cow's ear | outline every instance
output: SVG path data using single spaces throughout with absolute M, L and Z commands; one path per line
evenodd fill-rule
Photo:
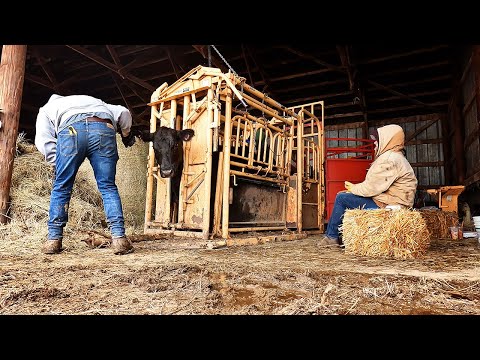
M 190 141 L 194 135 L 194 130 L 190 129 L 184 129 L 179 132 L 180 138 L 181 140 L 186 141 Z

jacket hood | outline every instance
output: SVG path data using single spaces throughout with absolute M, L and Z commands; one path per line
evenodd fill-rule
M 404 148 L 405 135 L 402 127 L 395 124 L 391 124 L 378 128 L 378 147 L 375 155 L 377 157 L 390 150 L 394 151 L 399 152 Z

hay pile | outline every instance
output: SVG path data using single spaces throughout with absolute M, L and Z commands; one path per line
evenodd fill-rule
M 449 227 L 453 226 L 458 225 L 458 214 L 452 211 L 430 210 L 419 210 L 426 223 L 429 230 L 431 234 L 431 239 L 447 238 L 451 238 Z
M 404 259 L 409 259 L 423 256 L 430 245 L 431 235 L 425 220 L 419 211 L 403 209 L 393 211 L 384 209 L 367 210 L 355 209 L 345 211 L 343 222 L 340 228 L 343 238 L 343 242 L 345 246 L 345 253 L 354 254 L 365 256 Z
M 24 133 L 20 133 L 17 139 L 16 155 L 14 161 L 10 194 L 10 208 L 8 214 L 11 221 L 5 225 L 0 224 L 0 251 L 13 252 L 24 252 L 35 248 L 39 248 L 47 236 L 47 225 L 53 174 L 53 168 L 45 161 L 43 156 L 34 145 L 27 141 Z M 85 168 L 81 168 L 77 175 L 72 193 L 69 210 L 69 220 L 64 230 L 64 239 L 68 244 L 68 239 L 72 238 L 78 246 L 85 247 L 79 240 L 88 237 L 87 231 L 91 230 L 101 232 L 109 236 L 109 232 L 106 225 L 102 199 L 95 182 L 90 179 L 90 174 Z M 127 235 L 141 232 L 140 228 L 132 227 L 127 220 L 129 215 L 125 214 Z M 87 160 L 88 168 L 91 168 Z

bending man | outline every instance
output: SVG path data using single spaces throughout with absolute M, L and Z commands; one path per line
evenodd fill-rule
M 63 228 L 67 225 L 69 204 L 77 171 L 84 160 L 88 158 L 93 169 L 98 189 L 102 196 L 105 214 L 109 225 L 112 238 L 111 246 L 115 254 L 125 254 L 133 251 L 133 246 L 125 235 L 124 219 L 121 201 L 115 181 L 116 171 L 116 165 L 119 158 L 116 140 L 116 133 L 118 127 L 124 146 L 129 147 L 135 143 L 135 137 L 130 132 L 132 118 L 128 109 L 122 106 L 108 104 L 99 99 L 85 95 L 62 96 L 53 94 L 44 106 L 40 108 L 37 116 L 36 127 L 35 145 L 49 163 L 55 167 L 55 172 L 50 202 L 47 240 L 43 244 L 42 251 L 46 254 L 55 254 L 61 252 L 62 248 Z

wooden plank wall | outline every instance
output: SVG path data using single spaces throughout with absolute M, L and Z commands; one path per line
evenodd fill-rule
M 480 154 L 479 131 L 479 121 L 478 104 L 480 99 L 478 79 L 479 75 L 472 65 L 473 61 L 469 61 L 466 66 L 461 84 L 461 96 L 460 101 L 463 106 L 461 115 L 464 122 L 464 145 L 466 168 L 466 176 L 465 185 L 467 186 L 480 179 Z

